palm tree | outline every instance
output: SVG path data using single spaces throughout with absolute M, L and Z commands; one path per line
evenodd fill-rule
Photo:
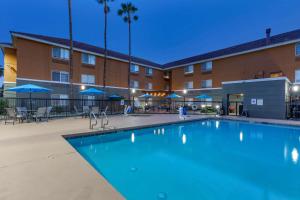
M 107 14 L 109 13 L 110 9 L 108 5 L 108 2 L 111 2 L 115 0 L 97 0 L 98 3 L 103 5 L 104 7 L 104 17 L 105 15 L 104 24 L 104 60 L 103 77 L 103 86 L 105 90 L 106 84 L 106 76 L 107 60 L 107 53 L 108 55 L 107 48 Z
M 69 29 L 69 47 L 70 45 L 69 52 L 69 72 L 70 90 L 70 95 L 72 99 L 73 97 L 73 87 L 72 83 L 73 79 L 73 36 L 72 19 L 72 4 L 71 0 L 68 0 L 68 5 Z
M 129 38 L 128 42 L 129 48 L 129 59 L 128 76 L 128 92 L 129 102 L 130 100 L 130 69 L 132 60 L 131 53 L 131 25 L 132 21 L 136 21 L 138 20 L 138 16 L 134 14 L 139 10 L 133 5 L 133 4 L 129 2 L 130 3 L 122 3 L 121 5 L 121 9 L 118 10 L 118 15 L 122 17 L 124 21 L 124 22 L 128 24 Z

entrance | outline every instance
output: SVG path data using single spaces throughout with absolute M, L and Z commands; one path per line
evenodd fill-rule
M 244 94 L 228 94 L 227 98 L 228 100 L 228 115 L 234 116 L 238 116 L 242 114 L 243 110 L 243 104 L 244 98 Z

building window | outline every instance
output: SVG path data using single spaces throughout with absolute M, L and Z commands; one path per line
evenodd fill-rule
M 146 85 L 145 89 L 150 90 L 154 89 L 153 88 L 153 84 L 151 83 L 146 83 Z
M 300 43 L 299 43 L 295 45 L 295 50 L 296 56 L 300 56 Z
M 209 80 L 202 80 L 201 83 L 201 88 L 212 88 L 212 80 L 211 79 Z
M 188 65 L 190 66 L 186 66 L 184 69 L 184 73 L 186 74 L 190 74 L 194 72 L 194 66 L 192 65 Z
M 56 59 L 69 60 L 69 50 L 67 49 L 57 47 L 53 47 L 52 50 L 52 57 Z
M 283 76 L 283 72 L 279 71 L 281 72 L 274 72 L 270 73 L 270 78 L 274 78 L 281 77 Z
M 299 69 L 295 71 L 295 81 L 296 83 L 300 83 L 300 69 Z
M 82 53 L 82 63 L 91 65 L 95 65 L 96 63 L 96 56 L 90 54 Z
M 185 82 L 184 88 L 187 89 L 193 89 L 193 81 L 188 81 L 190 82 Z
M 146 75 L 148 76 L 152 76 L 153 74 L 153 69 L 148 67 L 147 69 L 146 67 Z
M 51 104 L 55 106 L 67 106 L 68 104 L 68 100 L 69 96 L 66 94 L 51 94 Z
M 82 74 L 81 77 L 81 83 L 88 84 L 95 84 L 95 76 L 93 75 Z
M 212 71 L 212 62 L 210 61 L 211 62 L 206 62 L 201 64 L 201 72 L 208 72 Z
M 139 82 L 135 80 L 131 80 L 130 83 L 130 87 L 133 88 L 139 88 Z
M 69 82 L 69 74 L 68 72 L 60 71 L 53 71 L 52 74 L 52 81 L 61 82 L 65 83 Z
M 130 72 L 133 73 L 138 73 L 139 71 L 139 66 L 134 64 L 133 63 L 130 67 Z

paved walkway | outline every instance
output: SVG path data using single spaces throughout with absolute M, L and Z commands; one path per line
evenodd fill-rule
M 89 127 L 89 120 L 80 118 L 67 118 L 69 119 L 51 120 L 49 122 L 35 123 L 27 123 L 12 125 L 8 125 L 0 124 L 0 200 L 22 200 L 26 199 L 31 200 L 80 200 L 123 199 L 121 195 L 100 175 L 67 143 L 61 135 L 66 135 L 86 132 L 90 132 Z M 162 114 L 160 115 L 138 116 L 128 116 L 130 117 L 116 116 L 110 117 L 110 123 L 116 128 L 123 128 L 173 122 L 178 121 L 178 115 L 172 115 Z M 188 119 L 197 119 L 204 118 L 204 116 L 192 116 Z
M 80 200 L 123 199 L 121 195 L 99 174 L 66 142 L 62 135 L 71 135 L 79 133 L 90 132 L 89 128 L 89 120 L 80 118 L 67 118 L 69 119 L 51 120 L 49 122 L 35 123 L 28 123 L 12 125 L 8 125 L 0 124 L 0 200 L 22 200 L 26 199 L 31 200 Z M 124 117 L 122 116 L 116 116 L 110 117 L 110 123 L 117 129 L 124 128 L 174 122 L 179 121 L 178 115 L 163 114 L 158 115 Z M 300 126 L 300 121 L 261 119 L 230 117 L 224 117 L 228 119 L 242 120 Z M 190 116 L 191 120 L 204 118 L 208 116 Z

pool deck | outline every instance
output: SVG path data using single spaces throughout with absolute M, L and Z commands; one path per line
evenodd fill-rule
M 51 120 L 49 122 L 16 124 L 15 125 L 0 123 L 0 199 L 19 200 L 23 199 L 38 200 L 79 200 L 124 199 L 121 195 L 96 171 L 66 142 L 63 136 L 91 132 L 89 128 L 89 120 L 80 118 L 69 118 L 65 119 Z M 116 129 L 122 129 L 183 121 L 178 119 L 178 115 L 160 114 L 161 115 L 137 116 L 131 116 L 127 117 L 121 116 L 113 116 L 109 117 L 110 123 Z M 263 119 L 228 117 L 224 117 L 225 119 L 242 120 L 265 123 L 274 123 L 278 124 L 300 126 L 300 121 L 280 120 Z M 195 120 L 205 118 L 209 116 L 195 116 L 188 117 L 188 120 Z

